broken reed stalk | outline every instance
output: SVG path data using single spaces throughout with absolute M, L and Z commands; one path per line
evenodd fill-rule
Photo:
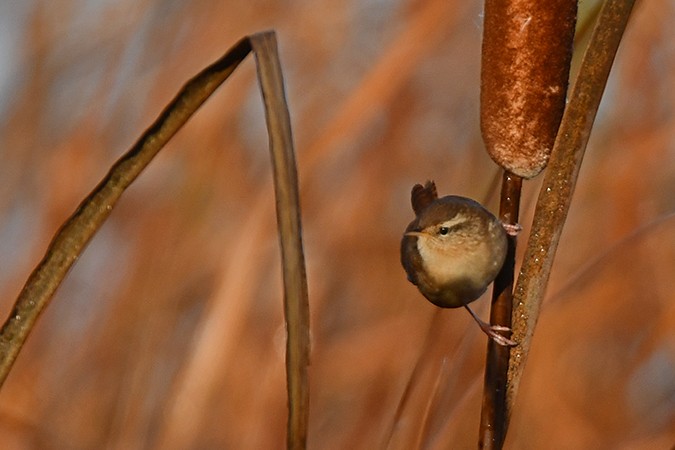
M 607 0 L 601 10 L 590 41 L 582 60 L 578 75 L 571 92 L 537 202 L 532 227 L 519 277 L 514 292 L 513 329 L 512 339 L 520 344 L 511 350 L 506 397 L 506 421 L 510 419 L 542 302 L 562 230 L 570 205 L 585 150 L 613 61 L 634 4 L 634 0 Z
M 255 54 L 269 133 L 274 178 L 284 283 L 284 308 L 288 333 L 287 348 L 287 371 L 289 395 L 288 447 L 299 450 L 306 447 L 308 415 L 308 382 L 307 369 L 309 354 L 309 317 L 306 278 L 300 231 L 300 218 L 296 167 L 291 135 L 289 116 L 285 98 L 275 36 L 273 32 L 265 32 L 243 38 L 214 63 L 189 80 L 133 146 L 112 167 L 103 179 L 82 202 L 55 234 L 44 256 L 30 275 L 19 295 L 8 318 L 0 330 L 0 388 L 6 379 L 18 354 L 40 315 L 81 253 L 109 215 L 124 191 L 196 111 L 231 74 L 253 49 Z
M 522 178 L 532 178 L 541 172 L 547 164 L 564 109 L 572 54 L 577 6 L 576 0 L 553 0 L 546 2 L 535 0 L 516 0 L 505 2 L 498 0 L 486 0 L 485 7 L 481 71 L 481 132 L 488 154 L 504 169 L 499 218 L 505 223 L 517 223 Z M 479 449 L 500 449 L 503 445 L 508 425 L 506 390 L 510 351 L 489 340 L 487 353 L 479 436 Z M 494 284 L 491 324 L 511 327 L 512 295 L 515 261 L 515 238 L 509 238 L 509 249 L 504 265 Z

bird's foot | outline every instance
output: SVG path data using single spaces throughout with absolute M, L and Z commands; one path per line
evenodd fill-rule
M 517 343 L 499 333 L 500 331 L 505 332 L 511 332 L 511 328 L 499 325 L 493 325 L 484 321 L 478 317 L 468 305 L 464 303 L 464 306 L 479 326 L 484 333 L 485 333 L 493 340 L 498 344 L 507 347 L 512 347 L 517 345 Z
M 505 332 L 511 332 L 511 329 L 508 327 L 496 325 L 492 325 L 483 321 L 482 323 L 479 323 L 481 330 L 487 334 L 490 338 L 498 344 L 502 346 L 508 347 L 512 347 L 517 346 L 516 342 L 506 337 L 499 333 L 500 331 Z
M 516 223 L 517 224 L 512 224 L 502 223 L 502 225 L 508 235 L 514 237 L 518 235 L 522 230 L 523 229 L 521 225 Z

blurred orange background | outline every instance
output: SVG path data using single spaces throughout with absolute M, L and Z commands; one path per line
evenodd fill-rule
M 0 305 L 5 315 L 58 227 L 189 78 L 221 55 L 242 36 L 271 28 L 277 31 L 295 139 L 300 178 L 312 326 L 310 449 L 411 448 L 416 441 L 426 448 L 476 448 L 486 338 L 463 310 L 437 311 L 407 281 L 397 258 L 401 232 L 413 217 L 408 192 L 414 183 L 435 179 L 440 193 L 471 196 L 496 211 L 498 169 L 482 149 L 478 117 L 482 2 L 413 1 L 117 1 L 35 0 L 0 4 Z M 253 62 L 250 56 L 133 184 L 71 272 L 33 331 L 0 394 L 0 431 L 4 449 L 187 448 L 276 449 L 284 446 L 286 411 L 282 293 L 267 137 Z M 666 449 L 675 444 L 675 26 L 675 4 L 657 0 L 637 3 L 607 87 L 564 232 L 506 446 L 515 449 Z M 539 180 L 524 183 L 519 256 L 525 246 Z M 419 355 L 429 359 L 428 372 L 416 381 L 396 423 L 394 416 Z M 476 309 L 486 318 L 488 300 L 477 301 Z

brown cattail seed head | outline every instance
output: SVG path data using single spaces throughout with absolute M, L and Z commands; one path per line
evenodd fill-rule
M 577 6 L 577 0 L 486 0 L 485 7 L 481 78 L 481 128 L 486 148 L 493 160 L 510 172 L 525 178 L 534 177 L 546 166 L 564 110 L 573 45 Z

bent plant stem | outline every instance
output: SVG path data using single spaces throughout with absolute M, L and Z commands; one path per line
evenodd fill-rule
M 284 303 L 288 333 L 287 348 L 287 362 L 289 405 L 288 448 L 305 449 L 308 417 L 308 385 L 307 368 L 309 357 L 309 318 L 306 277 L 301 238 L 297 173 L 291 135 L 290 120 L 283 89 L 283 81 L 274 32 L 265 32 L 243 38 L 214 63 L 188 81 L 155 121 L 131 148 L 112 167 L 106 176 L 82 202 L 56 233 L 42 259 L 29 277 L 18 297 L 8 318 L 0 330 L 0 387 L 4 382 L 15 360 L 40 314 L 48 304 L 68 272 L 93 236 L 110 214 L 123 192 L 196 111 L 231 74 L 253 49 L 255 53 L 270 138 L 270 149 L 272 160 L 285 292 Z
M 121 195 L 160 150 L 217 88 L 235 69 L 250 51 L 249 39 L 242 39 L 221 58 L 188 81 L 155 121 L 143 134 L 130 150 L 115 163 L 105 177 L 83 201 L 56 233 L 42 259 L 29 277 L 18 297 L 8 318 L 0 330 L 0 386 L 3 384 L 18 354 L 41 312 L 46 307 L 67 273 L 92 237 L 110 214 Z
M 577 180 L 580 167 L 598 108 L 615 55 L 635 0 L 607 0 L 601 10 L 588 47 L 585 53 L 559 129 L 537 202 L 531 232 L 521 270 L 514 292 L 513 338 L 519 345 L 511 349 L 506 396 L 506 420 L 508 425 L 520 382 L 554 258 Z
M 509 348 L 498 344 L 492 339 L 488 339 L 488 343 L 479 434 L 479 449 L 497 449 L 502 448 L 507 429 L 506 412 L 506 389 L 510 350 Z M 512 301 L 512 294 L 514 279 L 516 237 L 509 235 L 507 255 L 503 266 L 494 282 L 492 303 L 490 317 L 490 324 L 511 327 Z M 520 197 L 523 179 L 504 170 L 502 185 L 499 216 L 502 222 L 506 224 L 517 224 L 519 219 Z

